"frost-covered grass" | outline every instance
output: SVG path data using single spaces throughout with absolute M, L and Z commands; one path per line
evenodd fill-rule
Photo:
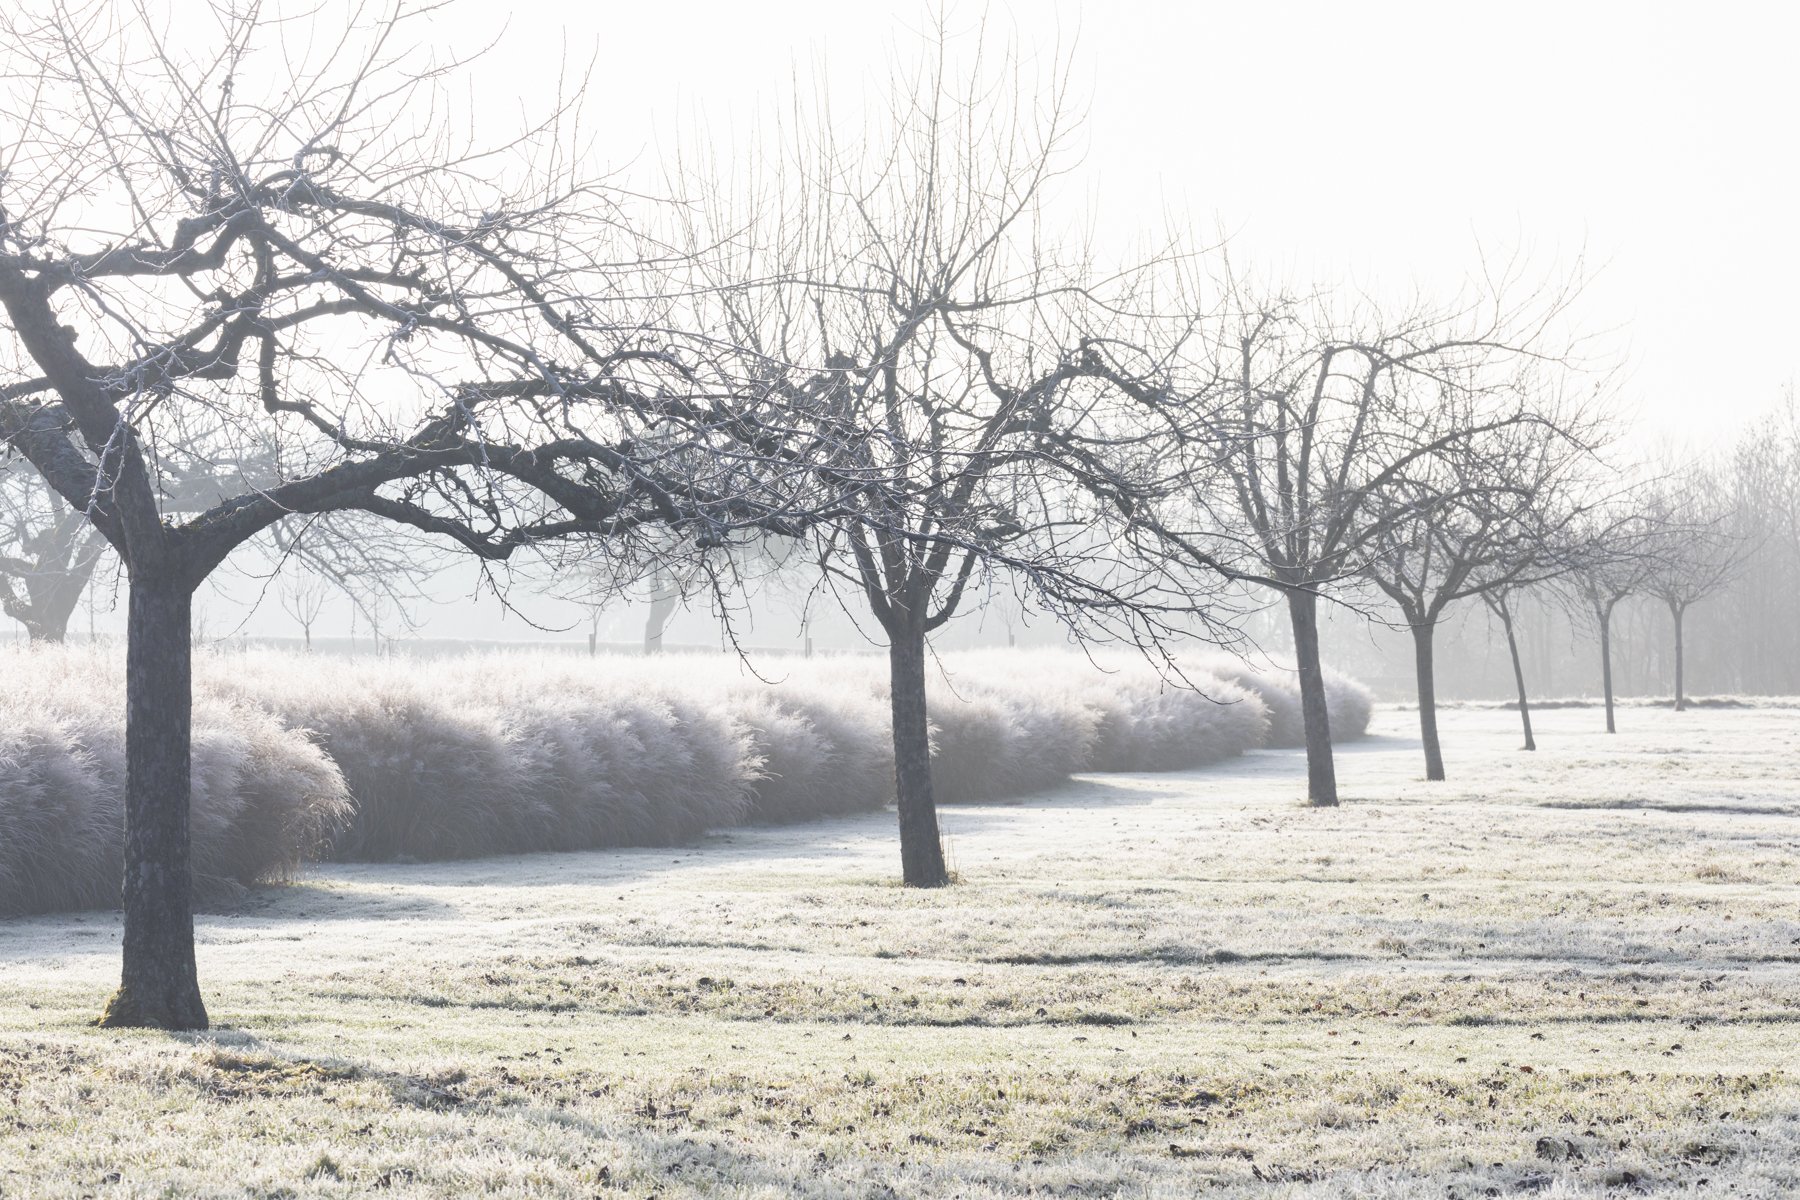
M 1190 774 L 1091 776 L 1027 806 L 964 805 L 943 815 L 960 884 L 932 893 L 895 888 L 891 813 L 724 831 L 695 846 L 413 864 L 337 864 L 201 922 L 199 956 L 217 1032 L 193 1038 L 87 1029 L 117 969 L 117 919 L 92 913 L 0 925 L 0 1196 L 816 1197 L 1113 1196 L 1402 1197 L 1712 1195 L 1783 1198 L 1800 1190 L 1800 713 L 1781 710 L 1640 711 L 1616 738 L 1591 731 L 1591 712 L 1544 713 L 1537 755 L 1518 754 L 1512 713 L 1462 709 L 1442 716 L 1450 783 L 1421 782 L 1412 713 L 1382 710 L 1368 739 L 1341 751 L 1342 809 L 1302 808 L 1300 753 L 1267 749 Z
M 286 876 L 318 851 L 338 860 L 443 859 L 512 852 L 674 844 L 749 821 L 795 821 L 876 809 L 892 800 L 892 756 L 884 660 L 864 656 L 763 663 L 763 679 L 729 656 L 599 657 L 487 655 L 422 663 L 270 653 L 203 655 L 197 660 L 194 829 L 203 892 Z M 932 685 L 937 792 L 944 802 L 984 801 L 1042 791 L 1083 770 L 1173 769 L 1205 765 L 1262 744 L 1286 683 L 1208 661 L 1195 665 L 1187 687 L 1171 686 L 1144 662 L 1116 654 L 1097 664 L 1074 652 L 947 655 Z M 118 886 L 123 744 L 122 674 L 119 658 L 83 649 L 0 650 L 0 890 L 0 914 L 114 905 Z M 1341 680 L 1333 693 L 1363 707 L 1352 737 L 1367 720 L 1366 692 Z

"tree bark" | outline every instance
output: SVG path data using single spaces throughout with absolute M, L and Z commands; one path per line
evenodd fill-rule
M 101 1026 L 196 1030 L 209 1027 L 198 984 L 193 932 L 189 808 L 191 793 L 191 590 L 179 576 L 146 573 L 133 576 L 129 590 L 128 619 L 123 969 L 120 985 L 98 1022 Z
M 904 884 L 916 887 L 940 887 L 950 882 L 943 855 L 932 788 L 926 691 L 924 631 L 902 629 L 890 632 L 890 678 L 897 801 Z
M 1308 799 L 1312 806 L 1337 806 L 1338 796 L 1329 725 L 1329 713 L 1319 649 L 1315 594 L 1291 588 L 1287 593 L 1298 670 L 1308 768 Z
M 1610 624 L 1611 610 L 1609 608 L 1597 614 L 1599 627 L 1602 656 L 1604 702 L 1605 706 L 1606 728 L 1607 733 L 1615 733 L 1614 699 L 1610 634 Z
M 1523 669 L 1512 617 L 1507 608 L 1503 605 L 1500 610 L 1503 627 L 1507 638 L 1518 698 L 1518 705 L 1524 732 L 1524 751 L 1536 751 L 1536 746 L 1532 728 L 1528 697 Z
M 1677 712 L 1685 711 L 1687 706 L 1684 688 L 1684 606 L 1670 604 L 1674 625 L 1674 707 Z
M 1433 647 L 1434 623 L 1420 622 L 1411 626 L 1415 648 L 1415 660 L 1419 718 L 1426 768 L 1426 779 L 1432 781 L 1443 781 L 1445 776 L 1436 717 Z

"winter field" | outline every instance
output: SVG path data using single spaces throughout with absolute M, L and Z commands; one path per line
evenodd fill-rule
M 1379 709 L 1367 739 L 1341 749 L 1342 809 L 1301 808 L 1301 752 L 1265 749 L 1191 773 L 1088 776 L 1022 803 L 958 805 L 943 815 L 959 884 L 935 893 L 899 889 L 891 812 L 725 830 L 684 846 L 434 862 L 329 864 L 200 920 L 201 975 L 218 1030 L 199 1036 L 95 1031 L 85 1027 L 117 973 L 117 917 L 98 913 L 12 919 L 0 928 L 0 1196 L 1187 1196 L 1204 1187 L 1219 1196 L 1793 1195 L 1800 1187 L 1800 711 L 1629 709 L 1610 739 L 1591 708 L 1542 713 L 1537 755 L 1518 754 L 1512 713 L 1468 708 L 1443 714 L 1451 783 L 1422 784 L 1411 711 Z

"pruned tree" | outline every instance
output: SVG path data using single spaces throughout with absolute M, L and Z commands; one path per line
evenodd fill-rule
M 803 423 L 794 434 L 821 485 L 849 497 L 836 518 L 816 525 L 809 555 L 852 614 L 866 613 L 887 643 L 903 878 L 909 886 L 936 887 L 948 883 L 933 792 L 927 689 L 931 635 L 955 617 L 989 576 L 1006 576 L 1031 595 L 1035 606 L 1077 630 L 1149 639 L 1168 603 L 1159 569 L 1126 553 L 1125 517 L 1158 461 L 1150 446 L 1168 427 L 1155 410 L 1166 396 L 1167 330 L 1131 308 L 1137 273 L 1102 275 L 1054 232 L 1043 212 L 1053 185 L 1068 164 L 1074 128 L 1063 62 L 1041 88 L 1008 56 L 975 39 L 960 45 L 940 23 L 917 58 L 901 60 L 861 128 L 837 126 L 826 105 L 797 102 L 794 121 L 736 173 L 709 164 L 713 202 L 696 224 L 695 245 L 725 242 L 738 252 L 716 294 L 723 336 L 762 355 L 770 388 Z M 753 287 L 730 286 L 742 277 L 776 281 Z
M 1742 567 L 1751 544 L 1735 536 L 1733 500 L 1716 471 L 1694 463 L 1666 472 L 1651 488 L 1646 504 L 1653 544 L 1644 590 L 1667 606 L 1673 625 L 1674 707 L 1677 712 L 1686 710 L 1684 624 L 1689 607 L 1718 593 L 1734 579 Z
M 406 47 L 428 32 L 431 5 L 313 10 L 306 19 L 334 36 L 315 40 L 253 8 L 222 7 L 177 40 L 148 12 L 96 1 L 1 13 L 0 335 L 8 377 L 0 387 L 0 433 L 118 553 L 129 575 L 123 971 L 101 1023 L 191 1029 L 207 1025 L 194 962 L 189 841 L 192 592 L 240 546 L 297 515 L 350 510 L 398 523 L 495 563 L 552 538 L 589 537 L 628 542 L 645 529 L 674 530 L 680 544 L 720 545 L 750 526 L 796 527 L 805 505 L 758 469 L 778 458 L 765 431 L 785 427 L 770 390 L 746 400 L 728 354 L 683 330 L 663 245 L 643 238 L 627 196 L 595 184 L 560 123 L 579 97 L 506 143 L 483 149 L 451 123 L 450 82 L 464 67 Z M 223 497 L 196 512 L 172 512 L 169 501 L 199 460 Z M 266 447 L 274 477 L 246 477 Z

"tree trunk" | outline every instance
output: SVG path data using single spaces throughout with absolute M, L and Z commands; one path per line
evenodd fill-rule
M 1419 718 L 1426 768 L 1426 779 L 1432 781 L 1443 781 L 1445 777 L 1436 717 L 1433 653 L 1434 623 L 1422 622 L 1411 626 L 1415 648 L 1415 660 Z
M 24 622 L 30 644 L 62 644 L 66 637 L 66 623 L 61 627 L 50 625 L 36 619 L 28 619 Z
M 1610 628 L 1611 611 L 1608 609 L 1598 614 L 1603 673 L 1602 676 L 1606 723 L 1606 732 L 1615 734 L 1614 700 L 1611 653 Z
M 8 613 L 25 627 L 29 641 L 34 644 L 63 644 L 66 640 L 68 624 L 84 590 L 86 579 L 85 574 L 75 581 L 62 580 L 49 583 L 27 584 L 28 602 L 18 607 L 8 603 Z
M 78 575 L 73 574 L 59 581 L 37 606 L 41 631 L 33 629 L 32 639 L 59 644 L 66 640 L 68 625 L 87 585 L 89 573 L 83 572 Z
M 1687 705 L 1684 690 L 1684 606 L 1670 605 L 1674 623 L 1674 711 L 1686 711 Z
M 924 632 L 904 629 L 890 634 L 890 678 L 896 787 L 904 883 L 916 887 L 940 887 L 948 883 L 932 789 L 926 692 Z
M 194 942 L 190 853 L 191 593 L 185 582 L 160 575 L 133 576 L 129 591 L 128 624 L 123 966 L 121 984 L 98 1023 L 102 1025 L 187 1030 L 206 1029 L 209 1023 L 198 986 Z
M 1535 751 L 1536 747 L 1531 724 L 1530 710 L 1521 658 L 1510 612 L 1502 605 L 1500 612 L 1504 630 L 1507 638 L 1518 698 L 1518 704 L 1524 732 L 1524 751 Z
M 1308 768 L 1308 799 L 1312 806 L 1337 806 L 1338 798 L 1329 726 L 1329 715 L 1319 650 L 1315 594 L 1291 588 L 1287 593 L 1298 670 Z

